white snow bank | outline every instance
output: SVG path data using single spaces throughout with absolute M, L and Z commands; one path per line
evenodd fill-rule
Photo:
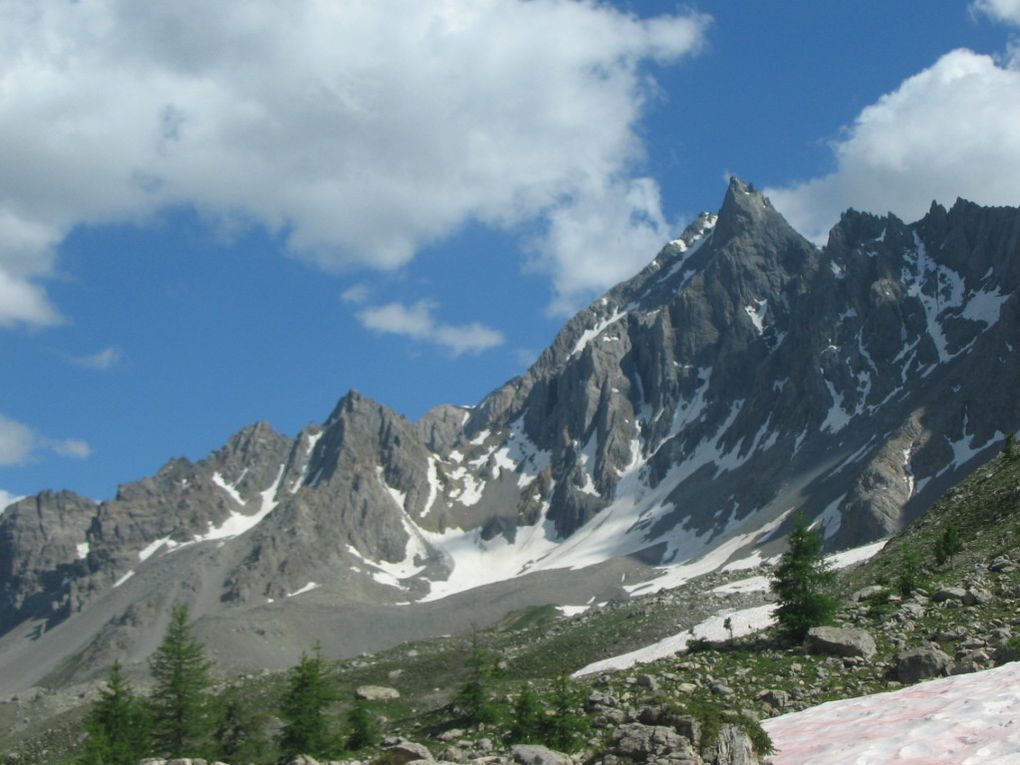
M 115 582 L 112 586 L 112 588 L 117 588 L 123 584 L 131 578 L 135 574 L 134 570 L 129 570 Z
M 771 625 L 773 612 L 776 607 L 773 603 L 741 610 L 717 614 L 691 628 L 634 651 L 592 663 L 573 673 L 573 678 L 600 672 L 627 669 L 639 663 L 645 663 L 657 660 L 685 650 L 689 642 L 694 639 L 723 640 L 729 638 L 730 633 L 724 626 L 725 619 L 730 618 L 734 637 L 746 635 Z
M 774 765 L 843 765 L 847 763 L 900 763 L 904 765 L 970 765 L 974 763 L 1020 763 L 1020 663 L 1015 662 L 990 670 L 925 682 L 897 691 L 826 703 L 815 707 L 762 722 L 779 752 L 765 761 Z
M 868 559 L 872 557 L 883 548 L 887 540 L 881 540 L 874 543 L 828 555 L 826 559 L 832 569 L 841 569 Z M 712 592 L 724 594 L 729 593 L 745 593 L 759 591 L 766 591 L 770 589 L 770 581 L 768 577 L 760 575 L 723 584 L 713 588 Z M 735 570 L 728 566 L 721 570 Z
M 772 624 L 775 603 L 734 611 L 724 610 L 689 629 L 628 653 L 608 658 L 588 665 L 574 673 L 574 677 L 605 671 L 627 669 L 639 663 L 650 662 L 683 651 L 692 639 L 724 640 L 731 636 L 724 626 L 725 620 L 730 617 L 733 637 L 739 637 L 764 629 Z M 883 540 L 871 544 L 826 556 L 832 568 L 843 568 L 870 558 L 883 548 L 887 540 Z M 766 576 L 760 575 L 719 585 L 713 589 L 713 593 L 744 593 L 768 590 L 770 583 Z M 688 580 L 678 576 L 682 583 Z
M 770 587 L 770 580 L 764 576 L 754 576 L 752 577 L 735 581 L 720 585 L 712 589 L 713 593 L 727 594 L 730 593 L 745 593 L 763 591 L 768 591 Z
M 593 608 L 600 608 L 605 606 L 607 602 L 605 601 L 599 603 L 595 603 L 593 598 L 587 605 L 562 605 L 555 608 L 565 617 L 570 617 L 584 613 Z
M 846 550 L 827 556 L 827 560 L 832 569 L 842 569 L 864 561 L 876 555 L 885 545 L 888 540 L 884 539 L 873 543 L 859 547 Z
M 289 598 L 294 597 L 318 588 L 322 585 L 313 581 L 309 581 L 308 583 L 294 592 L 286 594 L 286 597 Z

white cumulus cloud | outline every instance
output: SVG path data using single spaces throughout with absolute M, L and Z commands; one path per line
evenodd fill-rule
M 476 354 L 504 343 L 506 339 L 501 332 L 478 323 L 452 325 L 437 321 L 433 313 L 437 306 L 433 301 L 421 300 L 409 306 L 396 302 L 364 308 L 357 313 L 357 318 L 367 328 L 377 332 L 394 334 L 438 345 L 445 348 L 456 357 L 465 353 Z
M 110 369 L 120 362 L 123 355 L 121 350 L 114 346 L 110 346 L 93 354 L 78 356 L 72 356 L 70 359 L 73 364 L 84 368 L 105 371 Z
M 575 300 L 579 296 L 602 290 L 632 276 L 645 266 L 669 239 L 672 230 L 661 212 L 659 188 L 651 178 L 642 178 L 624 181 L 613 181 L 606 186 L 578 195 L 571 204 L 552 211 L 547 230 L 534 246 L 539 256 L 532 263 L 534 268 L 550 273 L 558 295 L 549 307 L 553 313 L 571 313 L 576 309 Z
M 20 465 L 29 461 L 40 451 L 50 451 L 60 456 L 82 459 L 88 457 L 92 452 L 91 447 L 82 439 L 55 439 L 42 436 L 29 426 L 0 414 L 0 466 Z
M 881 214 L 891 211 L 908 222 L 922 216 L 933 199 L 950 205 L 958 196 L 982 204 L 1016 206 L 1020 200 L 1020 128 L 1020 70 L 997 62 L 991 57 L 960 48 L 942 56 L 931 67 L 904 81 L 898 88 L 864 109 L 833 147 L 838 168 L 831 174 L 789 186 L 765 190 L 776 206 L 796 228 L 815 240 L 820 239 L 848 206 Z
M 1 516 L 7 507 L 23 498 L 21 496 L 12 494 L 4 490 L 0 489 L 0 514 Z
M 673 62 L 700 49 L 709 19 L 693 12 L 642 19 L 601 3 L 576 0 L 439 0 L 427 3 L 376 0 L 372 2 L 252 1 L 140 3 L 129 0 L 92 0 L 82 3 L 0 3 L 0 71 L 4 72 L 0 118 L 0 323 L 54 324 L 60 316 L 39 285 L 54 270 L 54 249 L 75 225 L 144 220 L 170 205 L 187 205 L 227 231 L 257 225 L 284 235 L 290 253 L 334 270 L 358 265 L 390 270 L 408 262 L 422 246 L 441 240 L 471 220 L 500 228 L 547 222 L 551 233 L 536 249 L 560 294 L 594 285 L 577 229 L 593 222 L 597 209 L 622 196 L 636 207 L 605 234 L 611 238 L 634 235 L 633 247 L 647 260 L 648 227 L 662 224 L 657 193 L 633 194 L 633 184 L 655 191 L 649 180 L 634 180 L 643 152 L 637 126 L 655 86 L 641 70 L 642 61 Z
M 971 6 L 972 11 L 984 14 L 997 21 L 1014 24 L 1020 26 L 1020 0 L 975 0 Z

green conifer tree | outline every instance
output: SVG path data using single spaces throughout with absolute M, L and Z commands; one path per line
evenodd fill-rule
M 263 759 L 269 745 L 265 733 L 267 715 L 265 711 L 259 709 L 243 695 L 238 687 L 230 687 L 224 691 L 216 701 L 215 723 L 212 736 L 214 749 L 217 759 L 231 763 L 249 763 Z
M 477 633 L 472 636 L 472 649 L 467 661 L 468 675 L 456 698 L 456 705 L 460 711 L 466 724 L 470 726 L 493 722 L 497 719 L 497 708 L 491 697 L 490 686 L 493 673 L 493 662 L 489 654 L 481 646 Z
M 349 731 L 346 744 L 348 749 L 352 751 L 359 751 L 370 746 L 374 746 L 379 742 L 380 734 L 375 717 L 366 700 L 356 695 L 354 702 L 347 715 L 347 720 Z
M 133 765 L 146 754 L 148 745 L 146 720 L 143 707 L 124 678 L 120 662 L 115 662 L 97 700 L 86 717 L 84 727 L 88 735 L 83 750 L 77 759 L 78 765 Z
M 963 545 L 957 529 L 954 525 L 948 524 L 945 528 L 940 536 L 936 539 L 934 551 L 937 563 L 941 565 L 948 563 L 951 564 L 954 556 L 963 551 Z
M 897 581 L 897 589 L 902 597 L 909 597 L 913 591 L 921 586 L 921 560 L 919 555 L 914 549 L 910 548 L 905 550 L 901 559 L 901 565 L 899 575 Z
M 150 670 L 154 683 L 149 702 L 154 750 L 161 755 L 177 759 L 200 754 L 204 736 L 208 734 L 210 726 L 208 699 L 212 662 L 206 659 L 202 645 L 192 633 L 187 606 L 180 605 L 173 607 L 170 624 L 162 642 L 150 659 Z
M 590 731 L 590 725 L 581 708 L 579 696 L 566 675 L 560 674 L 553 683 L 549 705 L 552 714 L 545 717 L 545 743 L 551 748 L 567 753 L 575 751 L 584 743 L 584 738 Z
M 834 616 L 838 603 L 828 593 L 834 583 L 835 575 L 826 564 L 822 552 L 822 541 L 818 533 L 809 529 L 806 518 L 799 512 L 795 519 L 795 526 L 788 538 L 788 549 L 782 556 L 772 576 L 771 588 L 777 599 L 776 617 L 780 630 L 788 637 L 799 641 L 805 638 L 809 629 L 826 623 Z
M 305 754 L 315 757 L 332 754 L 336 747 L 336 736 L 333 722 L 326 712 L 335 701 L 336 697 L 326 664 L 321 655 L 321 647 L 317 644 L 312 655 L 302 654 L 298 664 L 290 670 L 287 690 L 281 704 L 281 716 L 284 722 L 279 741 L 281 752 L 286 756 Z
M 537 744 L 542 742 L 545 729 L 545 708 L 536 693 L 528 685 L 522 685 L 514 704 L 513 711 L 513 719 L 509 737 L 511 743 Z

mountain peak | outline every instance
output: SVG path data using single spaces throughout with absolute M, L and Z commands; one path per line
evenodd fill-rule
M 717 220 L 715 238 L 717 244 L 740 235 L 756 236 L 761 229 L 777 225 L 788 228 L 788 224 L 774 208 L 769 199 L 752 185 L 735 176 L 732 176 Z

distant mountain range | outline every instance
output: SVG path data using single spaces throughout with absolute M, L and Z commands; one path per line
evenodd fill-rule
M 1020 422 L 1014 383 L 1019 379 L 1020 208 L 985 208 L 959 199 L 948 211 L 937 204 L 916 224 L 847 210 L 820 249 L 794 231 L 761 193 L 733 178 L 717 215 L 703 214 L 640 272 L 573 317 L 531 368 L 470 407 L 439 406 L 414 423 L 353 391 L 343 397 L 323 425 L 310 425 L 292 440 L 263 423 L 248 426 L 200 463 L 179 458 L 100 504 L 68 492 L 46 492 L 20 500 L 0 514 L 0 694 L 40 683 L 61 684 L 89 676 L 117 657 L 143 658 L 159 639 L 170 603 L 189 602 L 210 645 L 238 666 L 285 666 L 317 637 L 335 654 L 351 654 L 492 619 L 522 602 L 584 602 L 588 597 L 625 597 L 665 565 L 701 570 L 776 553 L 795 508 L 816 519 L 831 550 L 886 537 L 929 506 L 943 489 L 979 465 Z

